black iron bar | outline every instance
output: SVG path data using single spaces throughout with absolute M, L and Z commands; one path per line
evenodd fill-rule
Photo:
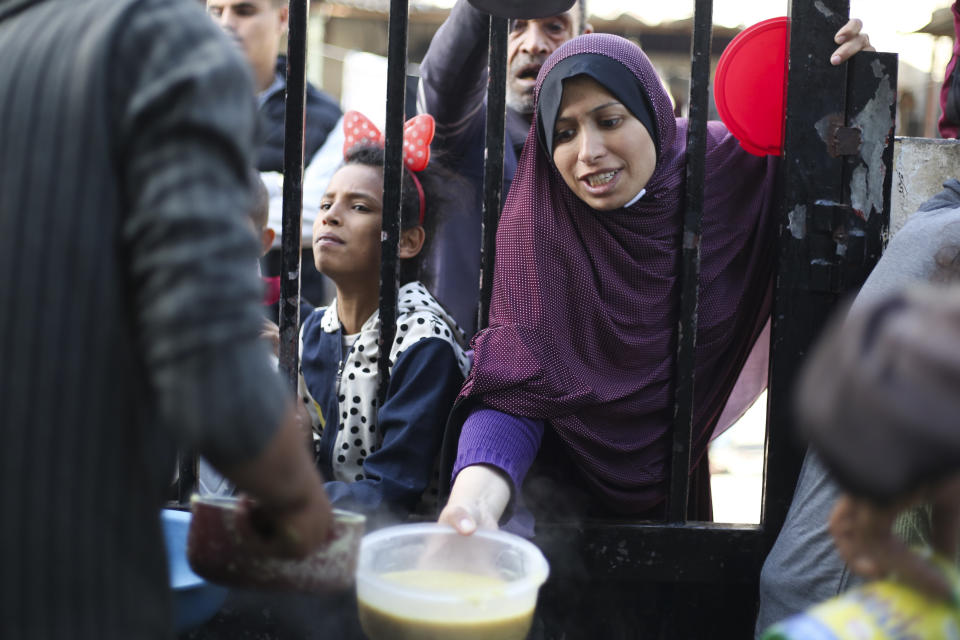
M 387 98 L 386 109 L 383 206 L 382 221 L 379 313 L 380 323 L 378 343 L 378 404 L 382 406 L 389 383 L 391 361 L 389 357 L 396 331 L 396 321 L 398 302 L 398 246 L 401 223 L 401 202 L 403 170 L 402 159 L 403 130 L 405 110 L 407 53 L 408 0 L 391 0 L 389 17 Z
M 290 0 L 286 80 L 285 121 L 283 171 L 280 287 L 281 285 L 279 328 L 280 337 L 279 352 L 280 369 L 293 390 L 297 390 L 299 362 L 298 344 L 302 222 L 302 202 L 305 116 L 307 23 L 308 0 Z
M 505 138 L 505 104 L 506 88 L 508 19 L 491 15 L 489 31 L 487 103 L 485 155 L 483 182 L 484 199 L 483 203 L 481 261 L 480 300 L 475 329 L 482 330 L 488 326 L 495 260 L 495 242 L 501 207 L 503 182 L 503 162 Z
M 762 513 L 761 520 L 771 545 L 783 522 L 790 504 L 803 453 L 796 445 L 793 435 L 792 391 L 796 375 L 803 358 L 837 301 L 837 292 L 816 285 L 819 267 L 811 262 L 831 263 L 835 257 L 835 244 L 813 225 L 813 204 L 818 201 L 843 202 L 843 158 L 831 156 L 817 131 L 831 118 L 842 124 L 846 108 L 846 63 L 837 68 L 829 64 L 829 58 L 836 46 L 831 36 L 849 19 L 849 0 L 821 0 L 814 4 L 806 0 L 792 0 L 790 8 L 791 22 L 781 184 L 777 276 L 772 315 L 769 390 Z M 832 264 L 824 268 L 832 274 Z
M 671 522 L 686 521 L 694 409 L 695 361 L 700 263 L 700 244 L 705 172 L 706 130 L 712 30 L 712 0 L 696 0 L 691 50 L 691 76 L 689 106 L 689 121 L 687 138 L 686 201 L 682 241 L 680 318 L 679 316 L 675 381 L 675 401 L 671 463 L 670 484 L 667 506 L 667 519 Z
M 763 533 L 760 525 L 693 522 L 672 524 L 623 522 L 590 519 L 578 522 L 546 523 L 538 526 L 534 541 L 550 559 L 563 559 L 554 565 L 558 574 L 585 569 L 598 582 L 625 581 L 671 583 L 702 582 L 748 583 L 755 581 L 763 560 Z

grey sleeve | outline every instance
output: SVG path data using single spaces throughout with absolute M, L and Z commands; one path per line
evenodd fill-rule
M 881 258 L 868 277 L 852 305 L 851 312 L 855 312 L 862 307 L 913 283 L 930 281 L 938 271 L 938 255 L 941 250 L 960 246 L 960 197 L 948 186 L 943 192 L 925 203 L 911 216 L 900 230 L 892 237 Z
M 756 639 L 771 625 L 840 593 L 863 581 L 851 574 L 836 550 L 827 527 L 829 516 L 840 490 L 814 453 L 809 451 L 804 459 L 796 489 L 784 524 L 762 567 L 759 584 L 759 607 L 756 625 Z
M 418 98 L 418 109 L 435 117 L 438 137 L 445 140 L 461 135 L 483 111 L 487 76 L 488 16 L 474 8 L 465 0 L 458 0 L 447 19 L 440 27 L 432 39 L 420 68 L 421 79 Z
M 960 183 L 957 179 L 951 178 L 943 183 L 943 190 L 939 193 L 933 196 L 918 207 L 918 211 L 927 211 L 947 207 L 954 208 L 960 206 Z
M 156 9 L 133 17 L 117 44 L 118 76 L 114 108 L 120 131 L 116 151 L 125 191 L 121 237 L 128 266 L 130 303 L 133 308 L 137 338 L 160 421 L 184 445 L 196 448 L 216 464 L 239 462 L 255 456 L 278 427 L 287 399 L 280 377 L 270 363 L 267 346 L 258 338 L 263 321 L 260 280 L 256 268 L 258 247 L 249 226 L 250 189 L 248 183 L 255 118 L 252 85 L 243 60 L 194 4 L 153 0 Z M 183 14 L 171 18 L 163 12 Z

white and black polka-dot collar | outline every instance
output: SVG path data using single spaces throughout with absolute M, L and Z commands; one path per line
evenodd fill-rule
M 337 428 L 333 466 L 334 480 L 351 482 L 364 479 L 363 464 L 366 457 L 382 445 L 377 420 L 377 374 L 379 315 L 377 310 L 362 326 L 356 341 L 346 350 L 338 367 L 338 416 L 326 416 L 326 428 Z M 454 320 L 420 282 L 412 282 L 401 287 L 398 293 L 398 308 L 397 329 L 389 360 L 394 364 L 406 349 L 422 339 L 437 338 L 448 342 L 454 350 L 462 373 L 466 378 L 470 364 L 464 350 L 466 342 L 463 333 Z M 334 300 L 322 314 L 321 329 L 327 333 L 337 333 L 341 328 Z M 309 390 L 304 384 L 303 390 L 309 397 Z M 319 420 L 314 420 L 315 428 L 319 428 Z

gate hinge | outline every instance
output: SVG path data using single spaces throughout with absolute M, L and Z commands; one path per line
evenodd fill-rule
M 833 157 L 856 155 L 860 153 L 862 142 L 861 129 L 854 127 L 842 126 L 838 124 L 831 124 L 826 140 L 828 153 Z

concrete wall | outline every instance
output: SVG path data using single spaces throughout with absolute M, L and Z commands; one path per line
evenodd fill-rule
M 949 140 L 925 138 L 897 138 L 894 143 L 894 173 L 891 197 L 891 211 L 890 232 L 891 236 L 902 227 L 907 218 L 926 200 L 942 190 L 942 183 L 948 178 L 960 178 L 960 140 Z

